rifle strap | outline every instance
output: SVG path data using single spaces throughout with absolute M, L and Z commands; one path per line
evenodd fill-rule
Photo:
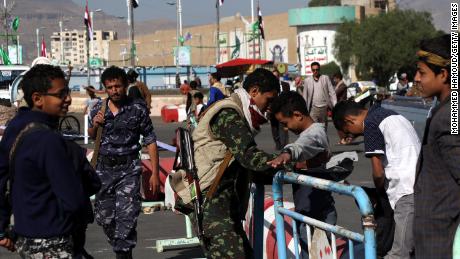
M 11 193 L 12 185 L 14 179 L 16 151 L 22 144 L 24 137 L 29 134 L 35 131 L 42 130 L 44 130 L 51 129 L 45 124 L 33 122 L 28 124 L 19 132 L 10 150 L 9 155 L 9 168 L 8 172 L 9 172 L 7 184 L 6 189 L 7 196 L 12 194 Z
M 217 191 L 217 188 L 224 173 L 227 168 L 229 163 L 233 156 L 229 150 L 227 150 L 225 154 L 223 162 L 220 164 L 218 172 L 211 186 L 210 187 L 208 192 L 206 196 L 206 200 L 208 200 L 212 198 L 214 193 Z
M 95 143 L 95 147 L 94 149 L 92 158 L 90 163 L 93 168 L 96 169 L 97 160 L 98 158 L 101 141 L 103 127 L 104 126 L 100 125 L 97 130 L 96 138 Z M 102 106 L 100 111 L 105 115 L 105 114 L 107 107 L 108 100 L 107 98 L 102 100 Z

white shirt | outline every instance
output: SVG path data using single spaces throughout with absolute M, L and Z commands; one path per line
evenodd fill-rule
M 402 197 L 414 193 L 413 188 L 415 180 L 417 162 L 421 146 L 421 143 L 413 126 L 407 119 L 393 111 L 382 108 L 379 106 L 374 106 L 369 109 L 368 114 L 364 122 L 364 135 L 365 155 L 368 157 L 375 155 L 384 155 L 383 164 L 386 178 L 385 187 L 391 206 L 394 209 L 398 200 Z

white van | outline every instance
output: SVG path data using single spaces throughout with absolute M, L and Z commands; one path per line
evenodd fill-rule
M 18 65 L 0 65 L 0 98 L 5 99 L 12 100 L 13 85 L 14 83 L 19 76 L 29 69 L 29 67 L 28 66 Z M 17 93 L 17 89 L 16 87 L 16 91 Z M 16 94 L 15 92 L 14 95 Z

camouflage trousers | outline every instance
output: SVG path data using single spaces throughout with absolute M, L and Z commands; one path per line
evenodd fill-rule
M 141 207 L 140 186 L 140 176 L 141 168 L 139 158 L 129 164 L 123 165 L 118 165 L 110 167 L 105 165 L 99 161 L 96 172 L 101 180 L 102 186 L 99 192 L 96 196 L 95 207 L 95 219 L 98 224 L 102 226 L 110 244 L 115 252 L 124 252 L 129 251 L 135 247 L 137 242 L 137 234 L 136 230 L 137 222 Z
M 15 244 L 15 246 L 21 258 L 26 259 L 40 259 L 63 258 L 72 258 L 72 254 L 73 248 L 72 240 L 70 236 L 62 237 L 58 237 L 43 239 L 28 238 L 19 236 Z
M 205 203 L 203 210 L 203 223 L 204 237 L 201 241 L 202 248 L 207 258 L 230 258 L 234 259 L 253 258 L 253 251 L 242 225 L 241 221 L 240 204 L 233 185 L 219 189 L 210 200 Z M 192 212 L 192 221 L 196 225 L 196 216 Z

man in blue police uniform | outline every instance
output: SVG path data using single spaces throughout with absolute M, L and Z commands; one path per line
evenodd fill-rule
M 149 181 L 151 190 L 155 192 L 159 191 L 158 156 L 156 137 L 147 107 L 143 101 L 127 97 L 128 78 L 126 72 L 120 68 L 113 66 L 108 68 L 102 73 L 101 78 L 109 98 L 97 103 L 90 112 L 88 134 L 94 139 L 99 127 L 103 127 L 99 155 L 97 162 L 96 171 L 102 182 L 102 188 L 96 196 L 95 211 L 95 217 L 98 224 L 102 226 L 109 242 L 112 246 L 117 258 L 132 258 L 132 249 L 136 246 L 137 234 L 136 229 L 137 219 L 141 208 L 140 181 L 141 166 L 139 157 L 140 143 L 140 135 L 143 135 L 143 142 L 147 147 L 153 170 L 152 175 Z M 102 102 L 107 102 L 105 113 L 101 112 Z

